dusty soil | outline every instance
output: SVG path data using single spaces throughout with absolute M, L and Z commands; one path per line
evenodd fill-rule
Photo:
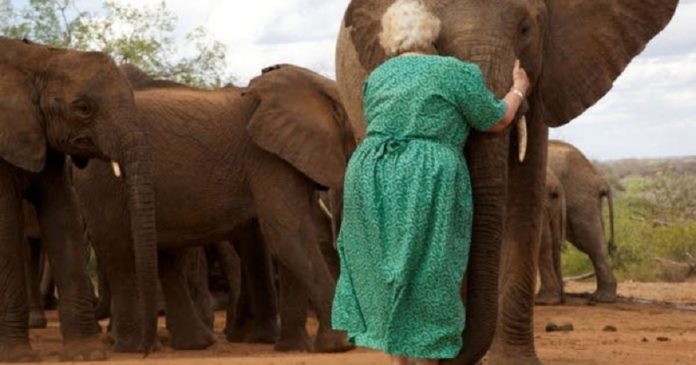
M 662 284 L 622 283 L 619 290 L 620 294 L 629 297 L 681 304 L 682 310 L 669 305 L 636 303 L 623 299 L 617 304 L 591 305 L 586 298 L 572 297 L 565 306 L 535 307 L 535 335 L 538 354 L 545 365 L 579 365 L 622 364 L 641 365 L 696 364 L 696 305 L 696 283 L 682 284 Z M 297 353 L 285 354 L 273 353 L 271 346 L 230 344 L 221 337 L 220 341 L 207 351 L 177 352 L 166 349 L 145 359 L 138 355 L 111 354 L 110 364 L 139 364 L 154 365 L 167 364 L 228 365 L 366 365 L 389 364 L 388 359 L 384 355 L 363 349 L 358 349 L 345 354 L 331 355 L 318 355 Z M 60 344 L 55 312 L 51 312 L 49 329 L 33 330 L 31 334 L 33 345 L 44 357 L 44 363 L 54 363 Z M 549 321 L 558 324 L 573 323 L 573 332 L 544 332 Z M 591 291 L 595 287 L 590 283 L 568 283 L 569 292 Z M 224 325 L 224 313 L 219 313 L 215 324 L 219 333 Z M 617 332 L 604 332 L 604 326 L 613 325 Z M 663 341 L 658 341 L 658 337 L 664 337 Z

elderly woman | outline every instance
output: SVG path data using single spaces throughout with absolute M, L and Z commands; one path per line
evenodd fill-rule
M 380 350 L 392 355 L 392 364 L 407 364 L 409 358 L 429 364 L 456 357 L 461 349 L 465 320 L 460 288 L 468 262 L 473 208 L 470 179 L 462 151 L 471 130 L 498 132 L 507 129 L 524 97 L 529 84 L 526 74 L 517 61 L 513 70 L 514 86 L 501 101 L 486 87 L 478 66 L 454 58 L 437 56 L 433 45 L 439 36 L 440 21 L 417 0 L 397 0 L 383 15 L 380 42 L 390 59 L 374 70 L 366 80 L 363 90 L 364 111 L 367 123 L 367 136 L 353 155 L 349 164 L 345 183 L 344 218 L 338 242 L 341 267 L 333 309 L 333 326 L 348 333 L 349 338 L 357 345 Z

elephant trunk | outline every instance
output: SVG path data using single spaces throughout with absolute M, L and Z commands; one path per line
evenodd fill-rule
M 158 272 L 157 263 L 157 240 L 155 206 L 155 194 L 153 182 L 152 159 L 150 150 L 143 133 L 132 133 L 123 139 L 122 151 L 123 151 L 122 159 L 124 170 L 124 177 L 127 189 L 133 247 L 134 251 L 137 286 L 140 299 L 140 304 L 143 311 L 143 322 L 141 350 L 147 355 L 154 346 L 157 324 L 157 310 L 156 293 Z
M 486 353 L 490 347 L 494 337 L 498 313 L 498 292 L 500 257 L 504 228 L 504 214 L 507 196 L 507 137 L 477 134 L 468 141 L 468 161 L 472 182 L 474 210 L 471 247 L 465 288 L 466 316 L 466 325 L 463 337 L 463 347 L 460 356 L 448 363 L 454 365 L 475 365 Z
M 510 148 L 510 133 L 492 134 L 476 133 L 471 135 L 467 143 L 467 161 L 471 177 L 474 209 L 472 235 L 466 282 L 466 324 L 463 336 L 463 346 L 460 356 L 448 363 L 458 365 L 474 365 L 487 353 L 493 341 L 498 320 L 500 267 L 507 199 L 508 159 Z M 505 52 L 507 48 L 503 47 L 494 38 L 488 47 L 475 46 L 481 39 L 470 37 L 445 40 L 444 49 L 464 50 L 465 54 L 453 53 L 455 57 L 478 64 L 486 77 L 488 86 L 498 95 L 504 95 L 511 84 L 512 63 L 515 58 Z

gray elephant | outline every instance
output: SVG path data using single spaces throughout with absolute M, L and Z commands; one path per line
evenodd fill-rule
M 157 229 L 160 254 L 160 275 L 165 298 L 172 348 L 197 349 L 208 347 L 216 338 L 195 313 L 195 309 L 181 277 L 176 275 L 179 249 L 228 239 L 238 225 L 257 217 L 271 254 L 283 268 L 291 272 L 308 292 L 319 318 L 320 328 L 313 349 L 324 352 L 349 349 L 344 335 L 330 329 L 330 309 L 335 284 L 315 242 L 314 228 L 309 216 L 313 193 L 317 186 L 341 187 L 347 158 L 345 152 L 355 143 L 346 133 L 348 126 L 333 82 L 307 70 L 287 65 L 266 70 L 245 89 L 233 87 L 210 91 L 174 85 L 168 86 L 143 84 L 134 92 L 139 125 L 152 147 L 153 181 L 158 214 Z M 124 229 L 129 223 L 122 183 L 107 164 L 94 161 L 84 169 L 74 171 L 74 183 L 96 253 L 107 274 L 112 295 L 113 333 L 118 351 L 133 351 L 139 339 L 136 295 L 131 284 L 134 277 L 130 238 Z
M 474 364 L 488 352 L 492 364 L 540 364 L 535 351 L 532 325 L 536 270 L 535 260 L 542 219 L 547 150 L 548 128 L 566 124 L 604 96 L 627 65 L 671 19 L 677 6 L 678 0 L 632 0 L 610 1 L 582 0 L 499 0 L 493 1 L 423 0 L 424 4 L 441 20 L 442 31 L 434 46 L 438 53 L 478 64 L 490 88 L 499 96 L 505 95 L 512 83 L 510 71 L 518 58 L 530 77 L 532 88 L 519 116 L 518 128 L 499 135 L 473 134 L 467 142 L 466 155 L 473 186 L 474 212 L 471 252 L 465 293 L 467 326 L 463 336 L 463 349 L 455 364 Z M 342 100 L 357 138 L 361 140 L 365 133 L 361 91 L 367 75 L 387 59 L 379 41 L 382 15 L 395 0 L 352 0 L 347 8 L 338 38 L 336 62 L 336 75 Z
M 563 186 L 552 170 L 547 168 L 545 185 L 546 193 L 544 200 L 544 209 L 542 217 L 541 236 L 538 259 L 540 282 L 540 289 L 536 297 L 536 303 L 545 305 L 558 304 L 564 302 L 563 285 L 563 279 L 561 267 L 561 249 L 566 239 L 566 199 Z
M 91 298 L 81 294 L 88 290 L 88 279 L 85 271 L 83 227 L 66 172 L 66 155 L 73 155 L 73 162 L 82 165 L 89 159 L 111 160 L 122 166 L 132 220 L 137 266 L 140 280 L 134 281 L 141 294 L 149 292 L 148 284 L 154 284 L 156 246 L 155 215 L 147 143 L 137 128 L 133 126 L 134 106 L 133 95 L 126 79 L 111 59 L 103 53 L 62 50 L 11 39 L 0 37 L 0 188 L 0 266 L 2 270 L 0 278 L 0 361 L 35 361 L 38 357 L 31 349 L 28 336 L 28 311 L 24 269 L 23 248 L 22 198 L 36 207 L 43 245 L 47 254 L 60 298 L 59 310 L 64 346 L 62 359 L 100 359 L 106 357 L 95 331 L 96 326 Z M 148 351 L 154 339 L 154 331 L 145 333 L 142 348 Z M 146 297 L 142 309 L 146 311 L 153 307 Z M 154 309 L 149 319 L 156 321 Z M 152 260 L 143 260 L 148 254 Z
M 594 267 L 597 279 L 597 289 L 593 296 L 593 301 L 610 303 L 616 300 L 617 283 L 607 259 L 607 250 L 610 254 L 614 249 L 614 224 L 612 195 L 610 185 L 598 170 L 577 148 L 567 143 L 559 141 L 550 141 L 548 147 L 548 169 L 556 175 L 565 192 L 567 210 L 566 214 L 567 220 L 567 240 L 580 250 L 588 255 Z M 605 234 L 602 210 L 604 198 L 608 201 L 610 234 L 605 250 Z M 562 291 L 551 295 L 548 291 L 544 302 L 554 302 L 562 297 Z M 551 278 L 541 275 L 541 281 L 542 287 L 548 287 L 543 280 Z M 560 274 L 557 279 L 551 279 L 563 281 Z M 561 265 L 558 261 L 555 266 Z

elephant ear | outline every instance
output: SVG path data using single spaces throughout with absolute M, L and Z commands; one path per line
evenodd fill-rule
M 387 56 L 379 41 L 379 35 L 382 31 L 381 18 L 392 3 L 396 2 L 393 0 L 352 0 L 347 9 L 344 18 L 344 26 L 348 28 L 351 40 L 357 52 L 359 60 L 365 70 L 373 70 L 387 60 Z
M 247 126 L 247 130 L 254 142 L 262 148 L 282 158 L 314 181 L 326 187 L 342 187 L 348 157 L 352 151 L 345 141 L 352 140 L 352 135 L 348 139 L 346 134 L 349 129 L 346 114 L 341 104 L 335 82 L 306 69 L 289 65 L 282 65 L 264 70 L 264 74 L 252 79 L 244 95 L 255 97 L 259 102 Z
M 10 65 L 0 63 L 0 157 L 12 164 L 27 171 L 38 172 L 44 168 L 46 154 L 46 139 L 38 108 L 38 101 L 33 101 L 34 91 L 30 81 L 26 75 Z
M 563 125 L 579 115 L 595 103 L 610 90 L 615 79 L 620 75 L 631 60 L 643 50 L 647 43 L 665 27 L 674 13 L 679 0 L 547 0 L 549 19 L 542 72 L 538 84 L 545 109 L 545 121 L 552 127 Z

